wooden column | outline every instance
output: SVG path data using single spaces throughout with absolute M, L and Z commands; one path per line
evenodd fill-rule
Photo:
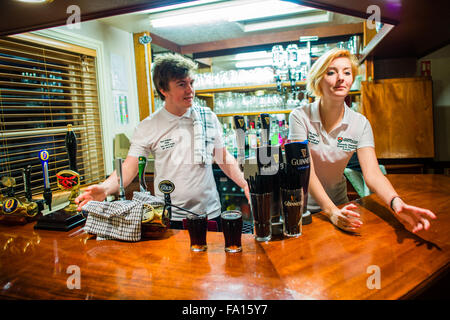
M 146 45 L 140 43 L 139 39 L 144 36 L 150 36 L 150 32 L 142 32 L 133 34 L 135 58 L 136 72 L 137 85 L 139 108 L 139 116 L 140 120 L 144 119 L 154 112 L 154 95 L 152 86 L 151 75 L 151 44 L 149 43 Z M 147 64 L 146 61 L 146 53 L 147 55 Z
M 368 22 L 364 21 L 363 36 L 363 41 L 364 49 L 374 37 L 377 33 L 376 29 L 370 29 L 367 27 L 367 23 Z M 374 57 L 368 57 L 365 61 L 366 76 L 366 80 L 369 81 L 374 79 L 373 58 Z

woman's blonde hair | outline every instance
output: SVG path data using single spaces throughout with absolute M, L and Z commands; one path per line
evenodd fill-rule
M 316 97 L 321 97 L 323 93 L 320 87 L 320 82 L 327 71 L 329 66 L 334 59 L 341 57 L 346 57 L 350 60 L 352 72 L 353 82 L 358 72 L 359 63 L 356 57 L 347 50 L 337 48 L 333 48 L 325 53 L 314 63 L 309 72 L 306 83 L 307 87 L 306 88 L 309 94 Z

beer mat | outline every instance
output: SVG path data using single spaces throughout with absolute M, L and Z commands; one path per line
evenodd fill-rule
M 88 216 L 84 228 L 85 231 L 91 234 L 95 234 L 100 239 L 119 240 L 135 242 L 141 240 L 141 223 L 144 203 L 140 201 L 123 200 L 125 201 L 104 202 L 92 201 L 83 206 L 83 210 L 88 212 Z

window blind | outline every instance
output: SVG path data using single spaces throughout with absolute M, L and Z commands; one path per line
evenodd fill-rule
M 86 185 L 98 182 L 105 178 L 100 111 L 98 103 L 95 56 L 68 51 L 38 43 L 10 37 L 0 37 L 0 177 L 6 176 L 15 178 L 16 184 L 14 189 L 15 195 L 19 197 L 24 195 L 24 187 L 21 168 L 32 166 L 31 181 L 32 195 L 43 193 L 43 177 L 42 166 L 38 156 L 39 150 L 46 149 L 50 154 L 48 166 L 52 190 L 57 190 L 56 173 L 70 167 L 65 144 L 66 127 L 70 123 L 77 137 L 77 163 L 81 184 Z M 2 186 L 0 191 L 5 194 L 6 188 Z

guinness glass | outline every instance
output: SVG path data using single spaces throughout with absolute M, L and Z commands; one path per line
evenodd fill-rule
M 258 241 L 267 241 L 271 240 L 272 233 L 271 228 L 271 206 L 272 192 L 259 194 L 257 193 L 250 193 L 251 203 L 251 210 L 253 215 L 254 223 L 255 239 Z
M 282 210 L 283 216 L 284 225 L 283 230 L 284 235 L 288 237 L 299 237 L 302 233 L 302 216 L 304 204 L 304 196 L 302 188 L 290 190 L 291 189 L 281 189 Z
M 238 210 L 229 210 L 231 211 L 226 211 L 221 214 L 221 220 L 222 228 L 225 240 L 225 252 L 238 252 L 242 251 L 241 239 L 243 223 L 242 217 L 242 213 Z
M 207 235 L 207 215 L 201 215 L 187 214 L 187 228 L 189 233 L 191 245 L 190 246 L 191 250 L 196 252 L 203 251 L 207 251 L 206 233 Z

